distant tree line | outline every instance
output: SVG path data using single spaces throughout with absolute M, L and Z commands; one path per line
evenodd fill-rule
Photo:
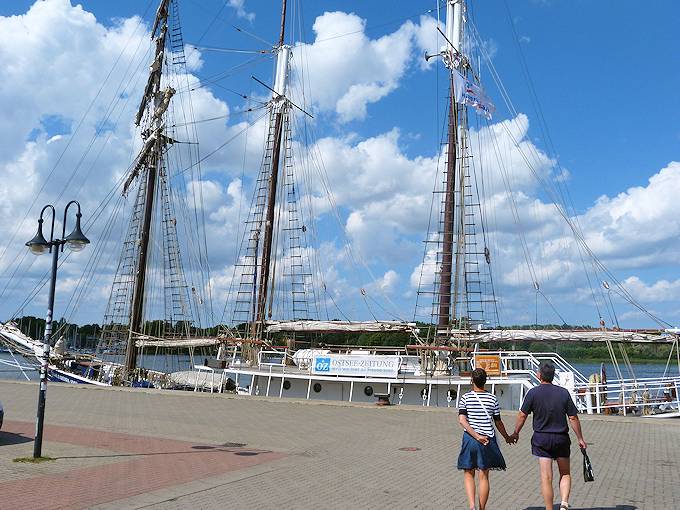
M 408 333 L 404 332 L 373 332 L 360 334 L 350 333 L 299 334 L 292 337 L 298 347 L 321 347 L 333 345 L 351 345 L 363 347 L 402 347 L 415 343 L 415 339 Z M 491 350 L 513 349 L 534 352 L 555 352 L 568 359 L 577 359 L 587 361 L 610 361 L 608 348 L 603 343 L 544 341 L 537 342 L 517 341 L 512 343 L 502 342 L 483 344 L 481 348 Z M 81 325 L 70 323 L 63 318 L 54 323 L 53 331 L 66 337 L 68 345 L 77 348 L 95 348 L 103 327 L 97 323 Z M 155 336 L 184 336 L 188 327 L 192 336 L 214 337 L 227 330 L 223 324 L 205 328 L 198 328 L 192 325 L 179 322 L 173 324 L 159 320 L 145 322 L 144 333 Z M 671 348 L 670 344 L 625 344 L 626 352 L 632 361 L 664 361 L 668 358 Z M 43 338 L 46 319 L 32 316 L 24 316 L 13 319 L 23 333 L 33 338 Z M 502 326 L 501 329 L 523 329 L 590 330 L 598 329 L 588 325 L 550 324 L 541 325 L 516 325 Z M 270 338 L 274 344 L 285 345 L 291 337 L 289 333 L 277 333 Z M 421 338 L 427 338 L 428 327 L 434 332 L 434 326 L 428 323 L 418 322 L 416 327 L 420 329 Z M 236 330 L 247 335 L 249 324 L 244 323 L 237 325 Z

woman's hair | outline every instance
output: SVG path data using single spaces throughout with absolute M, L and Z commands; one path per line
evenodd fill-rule
M 477 368 L 472 371 L 472 380 L 475 386 L 479 388 L 483 388 L 486 382 L 487 378 L 486 371 L 482 368 Z

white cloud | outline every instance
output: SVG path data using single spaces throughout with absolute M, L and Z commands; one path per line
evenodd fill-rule
M 680 297 L 680 279 L 672 281 L 662 279 L 650 284 L 646 283 L 636 276 L 632 276 L 625 279 L 623 283 L 624 287 L 635 297 L 642 302 L 649 303 L 655 303 L 667 301 L 677 302 Z
M 418 51 L 419 63 L 422 70 L 438 63 L 436 59 L 425 60 L 425 55 L 437 54 L 440 50 L 443 44 L 442 39 L 437 29 L 437 20 L 430 16 L 421 16 L 419 24 L 414 27 L 414 36 L 416 47 Z
M 251 22 L 255 19 L 255 13 L 247 11 L 245 8 L 245 0 L 228 0 L 228 5 L 236 10 L 237 16 L 245 19 Z
M 390 269 L 380 278 L 375 282 L 374 282 L 382 293 L 391 293 L 394 291 L 397 284 L 400 278 L 396 271 Z
M 94 256 L 96 241 L 104 242 L 106 227 L 126 221 L 124 207 L 116 218 L 110 218 L 111 210 L 105 210 L 94 227 L 90 224 L 97 214 L 98 203 L 111 191 L 115 181 L 125 174 L 139 143 L 139 132 L 131 126 L 146 79 L 149 60 L 147 49 L 152 46 L 147 27 L 139 18 L 117 19 L 106 26 L 79 5 L 73 6 L 68 0 L 48 0 L 35 3 L 25 14 L 0 18 L 0 52 L 3 56 L 3 65 L 0 69 L 0 101 L 4 106 L 0 127 L 4 147 L 0 157 L 0 174 L 5 185 L 0 186 L 0 231 L 9 242 L 0 249 L 0 292 L 7 285 L 1 312 L 4 319 L 42 277 L 49 265 L 48 257 L 23 258 L 23 242 L 34 235 L 39 211 L 44 203 L 54 203 L 60 215 L 67 200 L 78 198 L 82 204 L 84 228 L 94 243 L 84 254 L 62 259 L 58 300 L 68 300 L 67 290 L 79 279 L 87 259 Z M 177 124 L 186 123 L 193 116 L 198 119 L 230 114 L 228 106 L 206 89 L 195 89 L 189 106 L 187 90 L 198 82 L 193 75 L 175 74 L 171 84 L 177 91 L 171 108 Z M 117 243 L 122 233 L 116 230 L 103 249 L 107 263 L 100 266 L 101 285 L 110 289 L 110 279 L 120 247 Z M 220 125 L 198 125 L 198 135 L 209 150 L 225 141 L 228 130 L 226 120 Z M 170 135 L 180 142 L 192 141 L 194 133 L 188 128 L 177 126 Z M 201 54 L 193 49 L 187 55 L 189 69 L 201 67 Z M 207 199 L 217 200 L 214 183 L 205 181 Z M 7 279 L 18 263 L 22 279 Z M 98 300 L 84 313 L 92 313 L 104 305 Z M 185 157 L 190 149 L 188 145 L 174 146 Z M 190 180 L 200 178 L 195 168 L 186 173 Z M 99 296 L 101 289 L 94 289 L 94 296 Z
M 412 289 L 426 288 L 434 284 L 436 272 L 440 269 L 437 263 L 437 250 L 433 248 L 427 250 L 423 261 L 414 268 L 410 276 L 410 285 Z
M 677 213 L 677 198 L 680 194 L 680 162 L 671 162 L 657 173 L 650 177 L 647 186 L 636 186 L 611 198 L 606 196 L 600 197 L 595 204 L 581 219 L 587 234 L 588 242 L 595 252 L 608 258 L 633 257 L 644 255 L 656 258 L 656 264 L 678 261 L 677 251 L 669 242 L 680 236 L 680 217 Z
M 319 109 L 334 111 L 342 123 L 367 117 L 367 106 L 380 100 L 396 89 L 412 61 L 415 49 L 429 43 L 426 31 L 435 29 L 432 18 L 422 17 L 419 26 L 409 20 L 394 32 L 372 40 L 365 33 L 366 21 L 355 14 L 336 11 L 326 13 L 316 18 L 313 27 L 316 37 L 312 44 L 299 43 L 294 50 L 293 65 L 303 61 L 308 68 L 307 80 L 313 93 L 313 99 Z M 298 81 L 302 78 L 297 67 Z
M 4 186 L 0 186 L 0 229 L 5 239 L 18 232 L 0 266 L 2 273 L 21 255 L 23 241 L 34 235 L 37 212 L 43 203 L 82 197 L 84 220 L 92 217 L 98 202 L 111 188 L 114 178 L 124 174 L 139 143 L 139 135 L 130 126 L 147 75 L 149 39 L 148 28 L 135 17 L 105 26 L 82 8 L 64 0 L 38 2 L 24 15 L 0 19 L 1 84 L 0 99 L 5 106 L 0 124 L 3 146 L 0 163 Z M 422 273 L 425 285 L 433 284 L 437 251 L 428 250 L 424 266 L 420 264 L 435 182 L 440 182 L 445 158 L 437 154 L 409 155 L 400 129 L 389 126 L 371 137 L 357 134 L 320 138 L 312 148 L 296 147 L 298 154 L 310 149 L 322 155 L 343 227 L 360 257 L 379 277 L 366 278 L 354 269 L 341 233 L 328 228 L 314 256 L 322 260 L 327 291 L 320 297 L 334 318 L 336 301 L 351 315 L 345 307 L 358 297 L 362 281 L 373 292 L 403 297 L 405 289 L 416 288 Z M 536 180 L 561 184 L 571 176 L 531 142 L 528 117 L 522 114 L 470 134 L 476 170 L 484 175 L 489 248 L 497 283 L 511 320 L 531 309 L 534 293 L 518 232 L 522 230 L 541 288 L 560 306 L 590 300 L 579 252 L 571 234 Z M 295 47 L 293 60 L 306 62 L 317 108 L 343 122 L 369 117 L 370 105 L 390 95 L 416 67 L 425 68 L 422 52 L 438 51 L 434 19 L 422 16 L 418 23 L 406 22 L 393 32 L 374 39 L 366 35 L 366 22 L 354 14 L 331 12 L 316 18 L 314 43 Z M 186 171 L 187 187 L 178 189 L 182 197 L 202 192 L 217 309 L 221 308 L 231 279 L 243 220 L 250 202 L 251 173 L 242 183 L 241 170 L 259 168 L 266 120 L 232 121 L 230 107 L 207 88 L 197 88 L 195 75 L 176 75 L 175 116 L 178 122 L 195 119 L 223 116 L 224 120 L 196 126 L 203 156 L 234 136 L 233 144 L 202 164 L 202 172 Z M 643 302 L 666 304 L 679 298 L 680 280 L 636 271 L 641 266 L 652 271 L 680 264 L 680 251 L 676 247 L 680 224 L 675 205 L 680 194 L 680 162 L 671 162 L 643 184 L 613 196 L 603 196 L 576 218 L 590 246 L 607 265 L 625 276 L 624 285 Z M 3 314 L 22 299 L 50 265 L 47 256 L 24 261 L 25 279 L 5 294 Z M 93 293 L 100 308 L 120 247 L 112 237 L 106 246 L 107 264 Z M 62 300 L 79 277 L 88 252 L 69 259 L 60 270 Z M 317 176 L 309 190 L 320 220 L 330 222 L 329 206 Z M 200 51 L 187 50 L 189 73 L 203 66 Z M 173 136 L 179 141 L 191 141 L 193 132 L 178 127 Z M 244 19 L 253 19 L 241 0 L 230 1 Z M 120 54 L 120 60 L 97 98 L 96 93 Z M 77 125 L 93 98 L 93 106 L 74 137 Z M 36 196 L 38 200 L 25 221 L 21 221 Z M 186 88 L 194 88 L 190 110 Z M 511 212 L 515 208 L 520 216 L 519 226 Z M 402 313 L 413 304 L 401 301 Z M 439 203 L 435 200 L 435 226 Z M 79 170 L 69 183 L 72 169 Z M 69 196 L 58 196 L 66 188 Z M 248 127 L 248 137 L 240 135 Z

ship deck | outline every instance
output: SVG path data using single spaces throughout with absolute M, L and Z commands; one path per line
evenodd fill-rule
M 4 381 L 0 383 L 0 397 L 5 407 L 5 422 L 0 433 L 0 490 L 3 507 L 20 508 L 178 509 L 183 508 L 466 508 L 461 474 L 454 469 L 461 433 L 453 409 L 358 404 L 140 389 L 104 388 L 56 384 L 49 384 L 43 453 L 56 460 L 39 464 L 15 463 L 14 458 L 31 456 L 38 384 Z M 669 445 L 680 444 L 679 420 L 585 415 L 581 418 L 597 480 L 583 484 L 578 451 L 573 452 L 574 480 L 572 503 L 574 508 L 630 510 L 648 508 L 680 508 L 680 452 Z M 490 508 L 533 509 L 541 506 L 536 461 L 530 456 L 530 431 L 528 423 L 517 446 L 501 445 L 509 470 L 492 474 Z M 503 413 L 506 424 L 510 427 L 515 413 Z

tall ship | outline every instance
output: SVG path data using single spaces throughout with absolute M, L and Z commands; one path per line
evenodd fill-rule
M 526 392 L 538 382 L 535 372 L 543 360 L 556 364 L 557 383 L 567 388 L 583 412 L 632 412 L 638 409 L 677 410 L 679 377 L 666 374 L 659 378 L 624 377 L 620 365 L 629 366 L 625 343 L 671 343 L 670 368 L 674 351 L 679 369 L 678 332 L 662 322 L 658 330 L 635 331 L 606 326 L 598 308 L 599 328 L 550 328 L 503 329 L 492 269 L 501 249 L 489 240 L 488 217 L 493 204 L 485 203 L 484 175 L 495 169 L 499 183 L 508 180 L 499 148 L 479 141 L 481 129 L 490 129 L 495 109 L 481 81 L 482 64 L 490 58 L 468 21 L 467 1 L 445 0 L 444 19 L 431 28 L 442 46 L 424 57 L 446 75 L 448 92 L 442 114 L 443 128 L 429 218 L 412 317 L 377 316 L 387 310 L 364 289 L 360 290 L 370 320 L 353 320 L 342 311 L 327 284 L 314 203 L 321 196 L 339 219 L 319 148 L 313 144 L 314 112 L 306 93 L 303 48 L 288 35 L 288 3 L 283 0 L 277 44 L 258 52 L 272 55 L 275 65 L 271 84 L 258 79 L 261 119 L 265 124 L 259 172 L 253 176 L 251 205 L 238 234 L 239 247 L 221 318 L 215 314 L 209 273 L 206 234 L 201 222 L 200 190 L 187 188 L 186 174 L 201 171 L 191 107 L 178 0 L 161 0 L 151 30 L 153 57 L 135 120 L 139 136 L 138 153 L 115 190 L 121 198 L 117 218 L 127 204 L 127 225 L 95 354 L 87 356 L 57 348 L 50 361 L 52 377 L 60 381 L 236 393 L 253 396 L 445 407 L 453 407 L 469 385 L 471 370 L 483 366 L 489 374 L 488 384 L 504 408 L 519 408 Z M 607 346 L 616 373 L 582 374 L 558 354 L 532 352 L 516 347 L 529 342 L 596 342 Z M 596 257 L 557 193 L 554 204 L 572 234 L 580 256 L 624 299 L 644 310 Z M 28 358 L 41 356 L 41 340 L 31 338 L 10 322 L 0 327 L 0 336 L 8 347 Z M 555 308 L 543 290 L 525 239 L 519 236 L 530 282 L 538 301 Z M 520 224 L 517 207 L 510 192 L 506 214 Z M 360 339 L 376 334 L 389 345 L 370 346 Z M 84 275 L 81 299 L 88 279 L 95 276 L 96 256 Z M 345 254 L 359 269 L 363 262 L 348 244 Z M 532 157 L 507 133 L 528 166 Z M 105 254 L 105 241 L 96 248 Z M 492 154 L 477 154 L 483 147 Z M 489 74 L 499 84 L 495 70 Z
M 65 318 L 86 306 L 101 273 L 113 272 L 113 280 L 108 283 L 108 302 L 97 336 L 96 350 L 92 355 L 66 352 L 69 329 L 57 327 L 51 357 L 50 378 L 57 381 L 89 384 L 164 387 L 170 386 L 169 373 L 183 367 L 194 366 L 194 357 L 203 356 L 212 313 L 201 188 L 192 184 L 201 182 L 201 162 L 190 90 L 193 86 L 188 68 L 177 0 L 161 0 L 151 26 L 148 69 L 134 119 L 136 155 L 94 212 L 95 219 L 105 222 L 90 258 L 64 313 Z M 7 323 L 0 330 L 0 335 L 8 346 L 29 359 L 42 357 L 42 340 L 22 333 L 18 324 Z M 121 81 L 113 103 L 102 123 L 113 122 L 115 107 L 125 111 L 128 89 L 138 85 Z M 211 339 L 207 345 L 216 345 Z

